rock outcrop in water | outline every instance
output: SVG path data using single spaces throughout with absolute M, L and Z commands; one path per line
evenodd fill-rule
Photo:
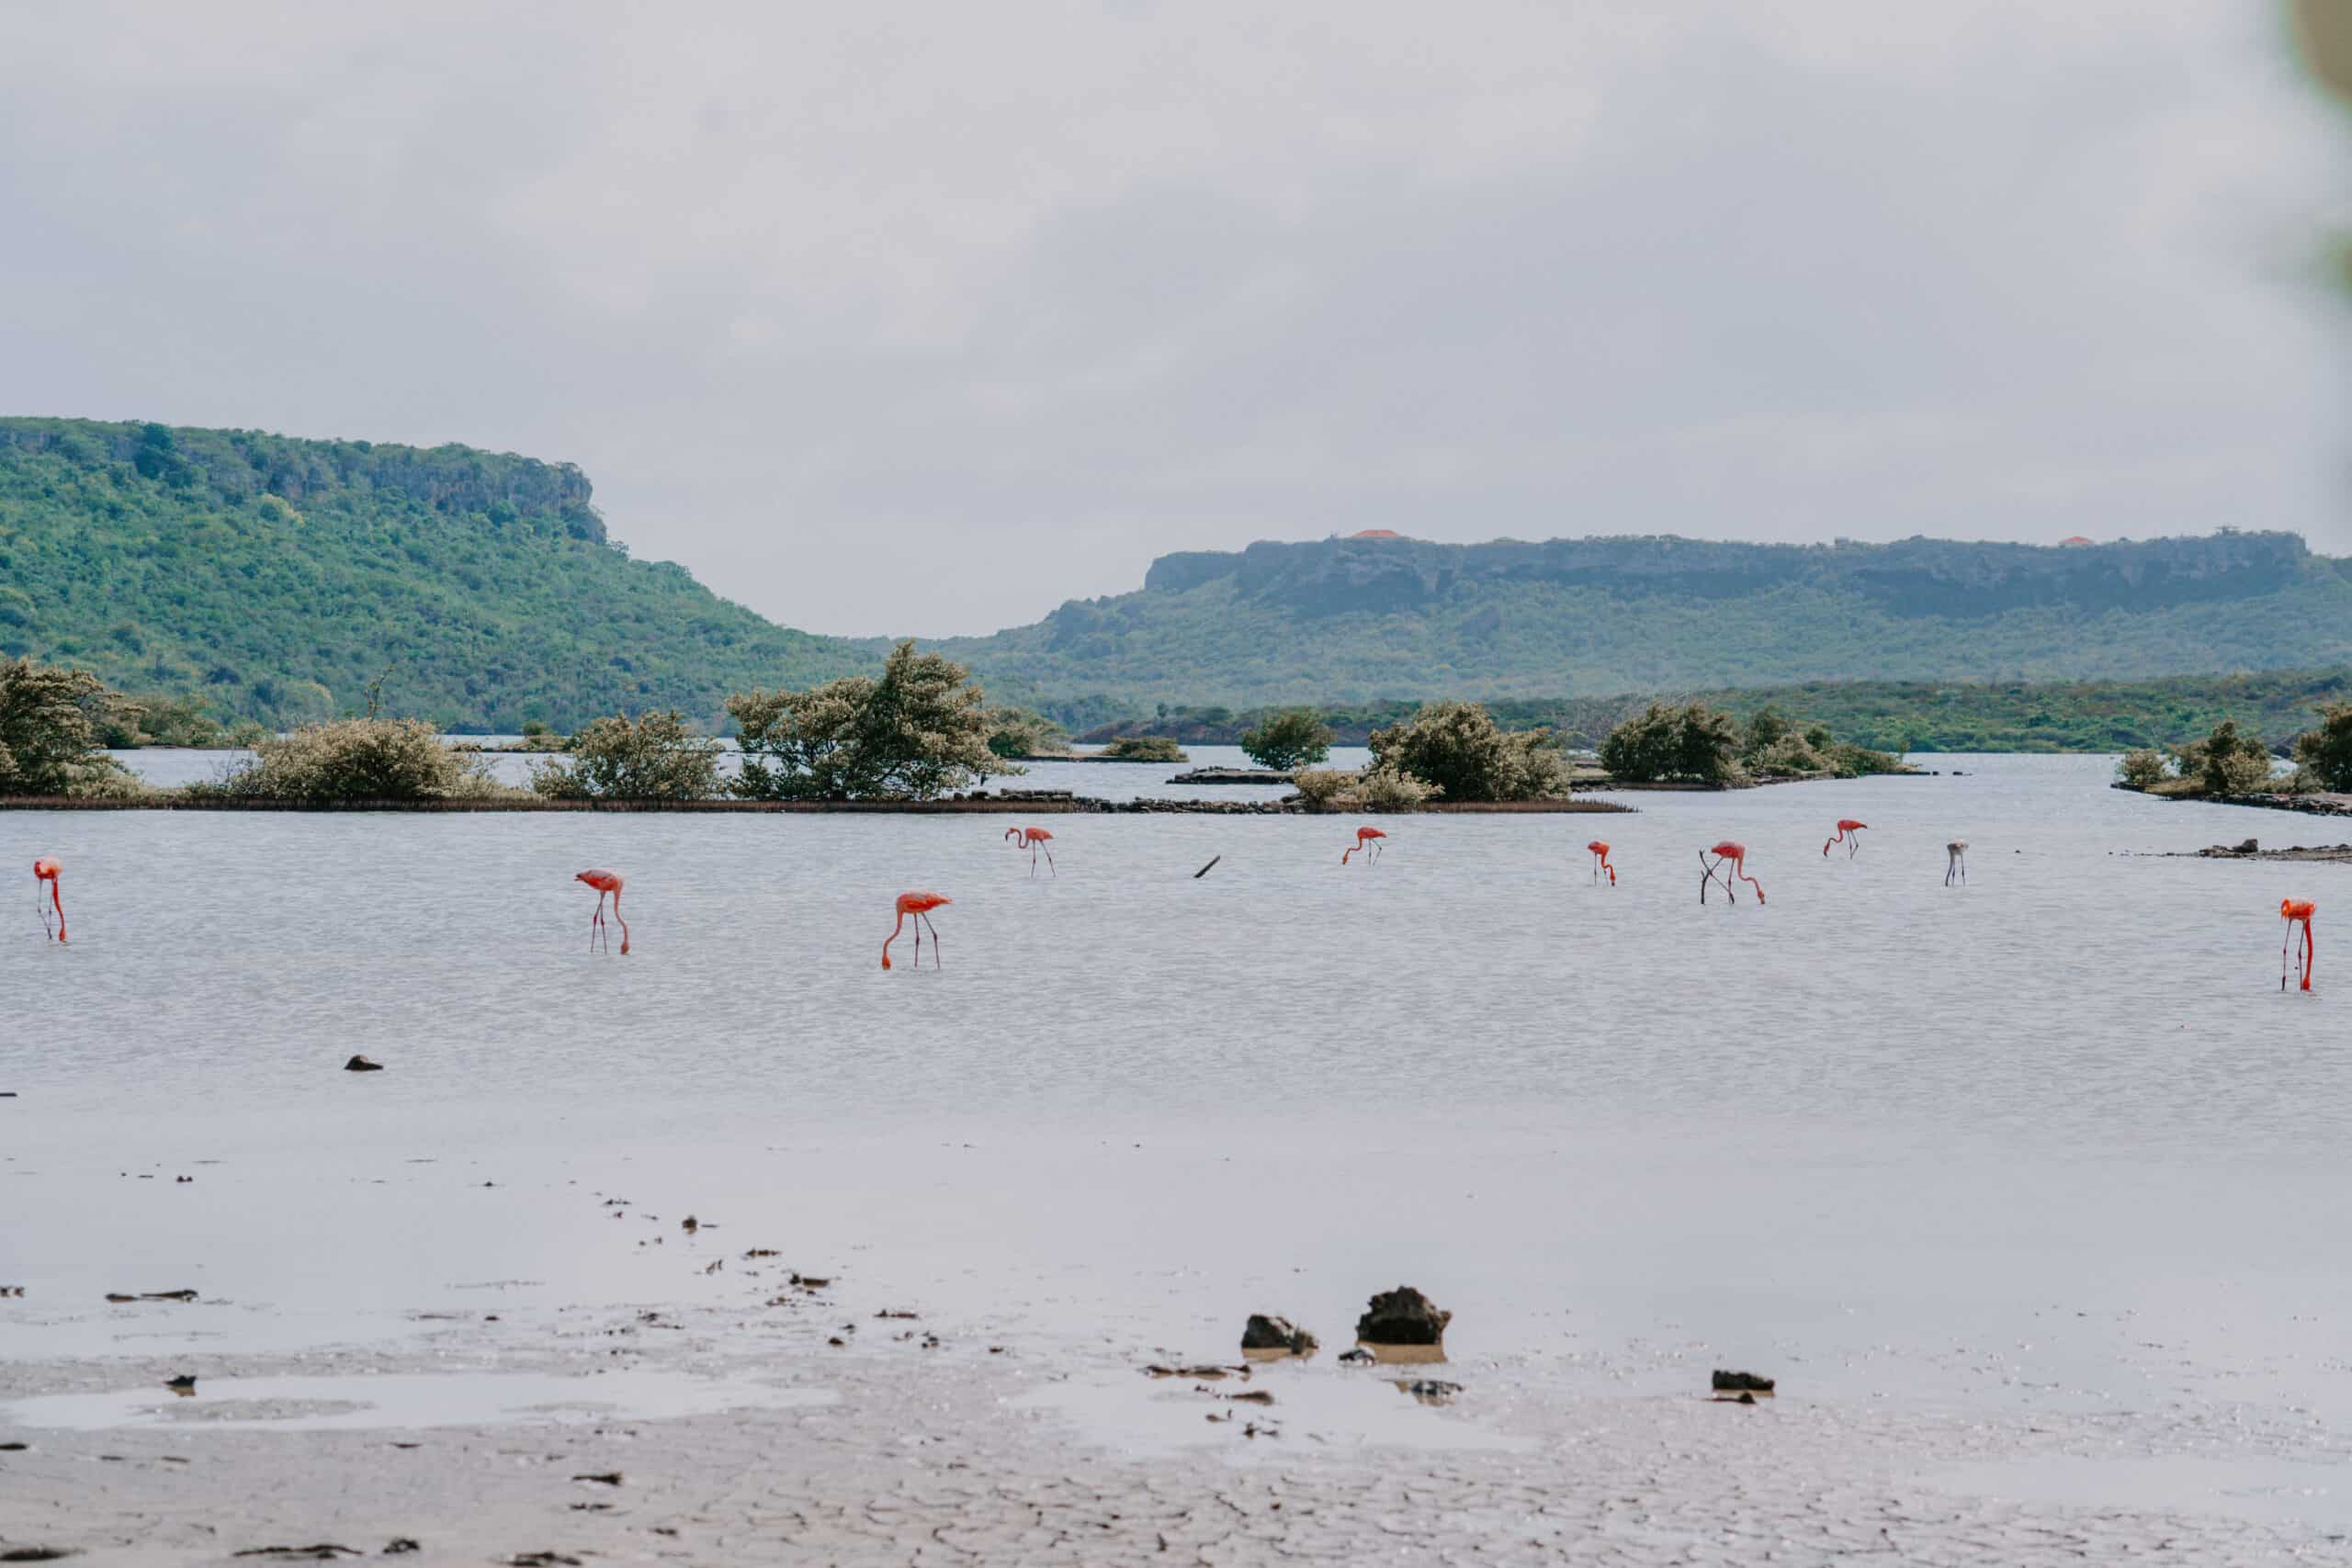
M 1438 1308 L 1417 1289 L 1401 1285 L 1395 1290 L 1374 1295 L 1357 1325 L 1356 1338 L 1363 1344 L 1386 1346 L 1439 1346 L 1453 1314 Z

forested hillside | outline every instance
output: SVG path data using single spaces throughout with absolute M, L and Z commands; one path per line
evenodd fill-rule
M 2295 535 L 2223 531 L 2210 536 L 2055 547 L 1915 539 L 1891 545 L 1766 546 L 1652 536 L 1444 545 L 1397 537 L 1351 537 L 1161 557 L 1137 592 L 1066 604 L 1037 625 L 933 645 L 971 665 L 993 700 L 1034 704 L 1076 728 L 1153 716 L 1164 705 L 1369 705 L 1455 695 L 1550 709 L 1572 729 L 1622 694 L 1709 691 L 1811 682 L 2017 682 L 2304 669 L 2352 662 L 2352 562 L 2312 555 Z M 0 418 L 0 651 L 85 667 L 130 693 L 196 696 L 217 716 L 283 724 L 362 709 L 379 682 L 382 710 L 466 728 L 514 729 L 532 718 L 569 730 L 599 715 L 674 706 L 717 728 L 727 693 L 879 669 L 885 643 L 791 632 L 711 593 L 676 564 L 633 561 L 607 535 L 578 468 L 451 446 L 431 449 L 130 423 Z M 2137 695 L 2101 721 L 2093 697 L 2035 726 L 2064 744 L 2143 731 L 2162 708 Z M 2032 723 L 2032 705 L 1969 703 L 1939 716 L 1950 744 Z M 1938 700 L 1923 687 L 1875 715 L 1847 710 L 1838 731 L 1894 745 L 1898 726 Z M 1815 703 L 1863 701 L 1844 690 Z
M 600 714 L 673 705 L 715 725 L 728 691 L 880 668 L 879 648 L 789 631 L 710 592 L 676 564 L 636 562 L 608 538 L 580 469 L 454 446 L 425 449 L 131 423 L 0 418 L 0 650 L 90 669 L 121 690 L 199 696 L 220 715 L 282 724 L 358 709 L 379 677 L 383 710 L 469 728 L 513 729 L 530 717 L 568 728 Z
M 1097 721 L 1120 703 L 1341 704 L 1440 694 L 1548 697 L 1861 679 L 2014 682 L 2306 668 L 2352 660 L 2352 562 L 2312 555 L 2295 535 L 2222 532 L 2210 536 L 2059 547 L 1916 539 L 1887 545 L 1769 546 L 1641 536 L 1450 546 L 1409 539 L 1343 538 L 1167 556 L 1153 563 L 1141 592 L 1065 604 L 1037 625 L 941 645 L 1007 689 L 1023 689 L 1080 723 Z

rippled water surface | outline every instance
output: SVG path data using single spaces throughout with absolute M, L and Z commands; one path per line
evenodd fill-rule
M 0 990 L 11 1025 L 0 1053 L 0 1275 L 71 1292 L 198 1286 L 314 1314 L 325 1333 L 492 1280 L 560 1294 L 687 1292 L 609 1246 L 595 1192 L 728 1219 L 730 1241 L 767 1240 L 1010 1316 L 1193 1335 L 1264 1307 L 1339 1322 L 1369 1291 L 1409 1277 L 1456 1306 L 1471 1348 L 1680 1339 L 1812 1370 L 1815 1385 L 1917 1386 L 1948 1372 L 2091 1401 L 2226 1373 L 2237 1390 L 2352 1408 L 2332 1327 L 2352 1305 L 2352 1268 L 2339 1260 L 2352 1066 L 2331 917 L 2346 868 L 2154 858 L 2217 841 L 2334 842 L 2337 825 L 2278 813 L 2151 801 L 2107 789 L 2110 759 L 1940 758 L 1945 776 L 1627 797 L 1637 815 L 1393 818 L 1384 861 L 1341 867 L 1350 818 L 1055 817 L 1058 876 L 1035 878 L 991 817 L 382 816 L 119 813 L 0 815 L 17 860 L 61 858 L 74 944 L 43 946 L 27 877 Z M 939 889 L 945 969 L 879 969 L 896 892 Z M 2320 902 L 2319 991 L 2279 994 L 2279 898 Z M 1698 848 L 1740 839 L 1770 903 L 1699 904 Z M 588 953 L 589 865 L 622 870 L 634 953 Z M 80 1326 L 18 1325 L 17 1349 L 118 1348 Z M 1111 791 L 1119 769 L 1067 764 L 1023 782 Z M 1837 817 L 1871 823 L 1858 858 L 1819 852 Z M 1594 886 L 1583 842 L 1610 839 L 1621 884 Z M 1944 886 L 1946 839 L 1971 840 L 1966 886 Z M 354 1051 L 389 1070 L 345 1075 Z

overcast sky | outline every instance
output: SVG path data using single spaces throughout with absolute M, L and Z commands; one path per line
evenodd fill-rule
M 1763 539 L 2103 536 L 2278 525 L 2351 554 L 2341 328 L 2313 256 L 2341 209 L 2340 127 L 2297 77 L 2274 9 L 2256 3 L 1888 4 L 1306 4 L 483 6 L 58 2 L 0 7 L 0 409 L 505 449 L 582 465 L 616 536 L 783 622 L 829 633 L 969 633 L 1036 619 L 1064 599 L 1130 590 L 1156 554 L 1379 526 L 1446 540 L 1643 531 Z

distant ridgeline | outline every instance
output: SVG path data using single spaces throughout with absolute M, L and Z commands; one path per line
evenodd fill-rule
M 1354 703 L 1441 695 L 1552 697 L 1855 679 L 2034 681 L 2312 667 L 2352 660 L 2352 562 L 2312 555 L 2298 535 L 2223 531 L 2211 536 L 2052 547 L 1913 539 L 1887 545 L 1774 546 L 1647 536 L 1454 545 L 1405 539 L 1340 538 L 1164 556 L 1152 564 L 1141 592 L 1066 604 L 1038 625 L 940 645 L 1004 689 L 1016 688 L 1081 725 L 1114 717 L 1120 704 Z
M 1806 547 L 1713 543 L 1659 536 L 1450 545 L 1370 536 L 1161 557 L 1138 592 L 1066 604 L 1037 625 L 933 645 L 971 664 L 994 701 L 1033 704 L 1076 728 L 1156 714 L 1161 705 L 1370 706 L 1445 695 L 1525 704 L 1821 681 L 2042 681 L 2310 669 L 2352 662 L 2352 563 L 2312 555 L 2295 535 L 2223 532 L 2211 536 L 2058 547 L 1934 541 Z M 82 666 L 131 693 L 194 696 L 219 716 L 281 725 L 362 709 L 378 682 L 382 710 L 465 728 L 513 729 L 534 718 L 568 731 L 600 715 L 673 707 L 715 728 L 727 694 L 878 670 L 888 643 L 797 633 L 713 594 L 675 563 L 634 561 L 609 539 L 580 469 L 451 445 L 432 449 L 123 423 L 0 418 L 0 652 Z
M 283 724 L 356 710 L 380 676 L 383 711 L 462 727 L 512 729 L 532 716 L 567 728 L 600 714 L 673 705 L 710 721 L 731 688 L 815 681 L 880 666 L 880 648 L 788 631 L 709 592 L 676 564 L 630 561 L 591 504 L 591 483 L 579 468 L 448 445 L 431 449 L 147 424 L 0 418 L 0 651 L 85 667 L 131 693 L 194 694 L 222 715 Z

